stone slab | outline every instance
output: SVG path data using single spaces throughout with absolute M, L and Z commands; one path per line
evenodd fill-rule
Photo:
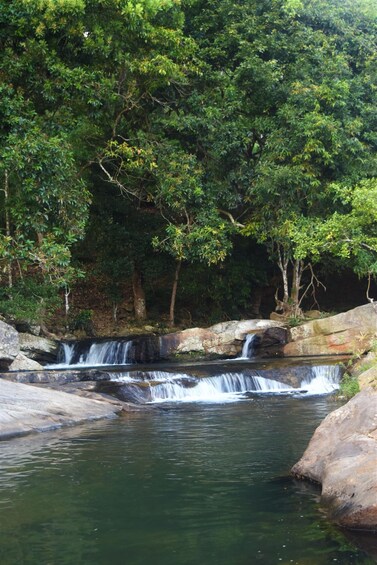
M 0 379 L 0 440 L 36 432 L 46 431 L 64 426 L 77 424 L 92 420 L 114 417 L 122 409 L 120 405 L 89 399 L 66 393 Z

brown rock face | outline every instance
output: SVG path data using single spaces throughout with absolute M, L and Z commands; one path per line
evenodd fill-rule
M 214 354 L 228 356 L 237 356 L 241 351 L 245 336 L 249 333 L 255 333 L 261 336 L 269 329 L 273 328 L 277 328 L 281 329 L 280 338 L 276 335 L 274 339 L 274 343 L 281 338 L 285 343 L 286 331 L 281 327 L 285 324 L 268 320 L 252 320 L 232 321 L 220 323 L 207 328 L 192 328 L 160 337 L 160 351 L 162 357 L 168 357 L 173 354 L 178 353 L 201 352 L 207 354 Z
M 372 304 L 368 304 L 340 314 L 327 318 L 312 321 L 290 330 L 290 337 L 291 341 L 284 348 L 284 356 L 318 355 L 349 354 L 367 351 L 371 346 L 377 335 L 377 312 Z
M 345 405 L 327 416 L 315 432 L 302 458 L 291 470 L 296 477 L 310 479 L 322 484 L 321 502 L 326 508 L 330 518 L 340 526 L 354 529 L 377 530 L 377 392 L 366 388 Z

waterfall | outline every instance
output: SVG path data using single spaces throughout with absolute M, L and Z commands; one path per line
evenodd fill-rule
M 325 366 L 315 366 L 310 369 L 310 375 L 305 377 L 297 388 L 273 379 L 264 377 L 257 371 L 232 372 L 206 377 L 195 377 L 191 375 L 180 373 L 171 373 L 164 371 L 133 372 L 112 374 L 112 382 L 117 383 L 121 390 L 120 398 L 127 398 L 127 393 L 131 391 L 133 398 L 137 389 L 137 401 L 148 403 L 177 402 L 204 402 L 208 403 L 231 402 L 247 399 L 251 396 L 270 395 L 288 395 L 297 397 L 328 394 L 333 392 L 338 388 L 341 372 L 338 366 L 327 365 Z
M 311 376 L 304 379 L 301 383 L 301 388 L 311 395 L 332 393 L 339 388 L 339 384 L 341 377 L 341 368 L 337 365 L 322 365 L 320 366 L 313 366 L 311 370 L 312 374 Z
M 123 365 L 132 363 L 131 355 L 132 341 L 108 340 L 109 341 L 89 342 L 62 342 L 57 365 L 50 365 L 51 368 L 59 368 L 77 366 Z
M 254 351 L 256 343 L 258 339 L 258 338 L 257 334 L 249 333 L 250 334 L 246 334 L 245 339 L 242 350 L 241 355 L 238 359 L 249 359 L 253 357 L 254 355 Z
M 162 402 L 166 401 L 175 402 L 179 401 L 190 402 L 223 402 L 239 400 L 246 397 L 246 393 L 253 392 L 277 392 L 292 391 L 292 387 L 273 380 L 264 378 L 257 374 L 253 375 L 240 373 L 226 373 L 216 376 L 197 379 L 196 384 L 187 386 L 187 383 L 177 382 L 172 378 L 165 382 L 155 385 L 150 388 L 150 394 L 151 402 Z

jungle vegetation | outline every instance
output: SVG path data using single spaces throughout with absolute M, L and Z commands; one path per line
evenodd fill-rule
M 320 280 L 319 273 L 347 271 L 370 280 L 377 272 L 377 9 L 374 0 L 8 0 L 0 2 L 0 313 L 13 319 L 46 320 L 57 307 L 69 312 L 71 292 L 90 278 L 100 285 L 115 321 L 124 303 L 130 303 L 136 320 L 162 316 L 173 326 L 176 320 L 176 302 L 186 305 L 189 319 L 204 317 L 210 321 L 250 314 L 252 301 L 259 289 L 273 284 L 278 311 L 297 318 Z

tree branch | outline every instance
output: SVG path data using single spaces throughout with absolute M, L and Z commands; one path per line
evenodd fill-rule
M 245 225 L 240 223 L 236 220 L 234 218 L 230 212 L 220 209 L 218 209 L 218 212 L 228 217 L 232 224 L 236 226 L 237 227 L 244 228 L 245 226 Z

